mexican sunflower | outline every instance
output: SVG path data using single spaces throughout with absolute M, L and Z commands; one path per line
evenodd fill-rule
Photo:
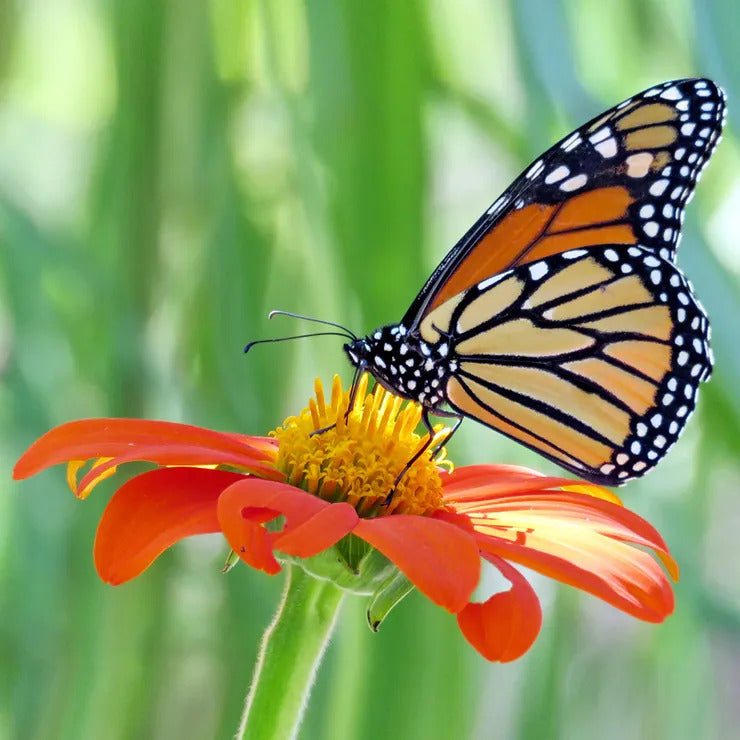
M 623 506 L 614 494 L 596 485 L 505 465 L 474 465 L 453 469 L 438 448 L 448 431 L 437 426 L 427 454 L 420 457 L 394 487 L 396 476 L 424 440 L 415 433 L 422 409 L 378 387 L 367 395 L 367 376 L 361 379 L 354 407 L 347 413 L 349 397 L 336 376 L 328 400 L 318 379 L 308 407 L 265 437 L 220 432 L 171 422 L 129 419 L 92 419 L 69 422 L 50 431 L 34 443 L 15 465 L 14 478 L 26 478 L 56 463 L 67 462 L 69 486 L 81 499 L 125 462 L 145 461 L 158 466 L 127 481 L 117 490 L 104 511 L 95 537 L 94 560 L 101 579 L 119 585 L 141 574 L 162 551 L 190 535 L 222 532 L 235 555 L 251 567 L 276 575 L 286 563 L 302 565 L 305 571 L 334 581 L 341 589 L 373 595 L 368 615 L 373 627 L 412 586 L 455 616 L 465 637 L 488 661 L 512 661 L 527 651 L 540 631 L 541 609 L 535 592 L 513 562 L 583 590 L 642 620 L 659 623 L 673 611 L 673 593 L 666 573 L 649 551 L 655 554 L 675 580 L 678 570 L 657 530 Z M 510 583 L 509 590 L 493 594 L 480 604 L 470 600 L 480 578 L 481 558 L 492 564 Z M 332 574 L 320 570 L 328 562 Z

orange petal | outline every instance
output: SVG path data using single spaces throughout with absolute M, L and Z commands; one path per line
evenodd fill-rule
M 467 501 L 490 500 L 494 498 L 540 490 L 553 489 L 571 490 L 603 499 L 621 505 L 620 499 L 613 493 L 604 487 L 578 480 L 560 477 L 545 476 L 538 472 L 517 466 L 491 465 L 476 465 L 458 468 L 451 474 L 442 474 L 445 501 L 452 503 Z
M 487 464 L 481 464 L 457 467 L 453 471 L 440 473 L 445 490 L 454 491 L 458 489 L 469 489 L 481 484 L 493 484 L 510 485 L 518 481 L 525 481 L 531 479 L 541 479 L 545 477 L 542 473 L 522 466 Z
M 485 533 L 511 540 L 521 541 L 522 534 L 534 532 L 536 527 L 541 534 L 546 528 L 555 532 L 559 538 L 564 533 L 589 532 L 653 549 L 663 561 L 672 577 L 677 580 L 678 568 L 670 555 L 666 544 L 657 530 L 640 516 L 620 505 L 582 493 L 562 490 L 549 491 L 537 491 L 484 501 L 457 503 L 449 508 L 457 514 L 465 516 L 479 533 Z M 449 510 L 436 514 L 441 518 L 449 517 Z
M 218 514 L 222 529 L 233 550 L 251 566 L 273 574 L 279 572 L 280 566 L 273 554 L 273 549 L 301 557 L 309 557 L 325 550 L 351 531 L 358 520 L 355 510 L 347 503 L 332 504 L 287 484 L 253 478 L 241 480 L 228 488 L 219 499 Z M 269 520 L 261 512 L 271 512 L 270 520 L 281 515 L 285 516 L 285 524 L 282 530 L 273 533 L 261 525 Z
M 169 422 L 136 419 L 105 418 L 73 421 L 54 428 L 35 441 L 16 463 L 13 473 L 15 479 L 26 478 L 50 466 L 63 462 L 103 458 L 113 458 L 110 465 L 133 460 L 141 460 L 166 465 L 188 465 L 227 464 L 247 468 L 262 466 L 272 461 L 275 455 L 263 438 L 251 438 L 244 435 L 222 433 L 194 426 Z M 80 486 L 85 487 L 84 478 Z
M 521 574 L 502 559 L 487 555 L 487 559 L 495 565 L 512 584 L 511 590 L 496 593 L 483 603 L 469 603 L 457 616 L 458 624 L 465 637 L 482 656 L 490 661 L 507 662 L 517 659 L 529 650 L 539 633 L 542 620 L 542 614 L 539 599 L 529 583 Z
M 287 554 L 305 558 L 315 555 L 334 545 L 343 537 L 353 530 L 359 519 L 355 509 L 347 503 L 339 502 L 328 506 L 318 512 L 305 522 L 292 528 L 288 528 L 274 539 L 274 547 Z
M 219 494 L 228 486 L 244 476 L 232 472 L 194 468 L 169 468 L 150 471 L 137 476 L 125 483 L 113 496 L 104 511 L 95 538 L 94 557 L 97 570 L 102 580 L 114 585 L 130 580 L 146 569 L 159 554 L 179 540 L 195 534 L 218 532 L 220 528 L 216 514 L 216 505 Z
M 88 473 L 83 477 L 84 487 L 77 482 L 77 474 L 87 461 L 70 461 L 67 466 L 67 482 L 74 494 L 81 499 L 85 499 L 99 482 L 115 474 L 117 467 L 116 465 L 109 465 L 111 458 L 101 458 L 93 462 L 93 463 Z
M 262 463 L 255 459 L 248 463 L 244 455 L 232 455 L 227 452 L 215 452 L 185 445 L 172 445 L 165 449 L 154 445 L 137 447 L 129 453 L 99 461 L 82 477 L 77 485 L 79 497 L 85 498 L 96 484 L 115 472 L 116 468 L 124 463 L 140 461 L 154 462 L 163 466 L 191 466 L 214 467 L 218 465 L 229 465 L 268 479 L 281 480 L 284 476 L 269 463 Z
M 668 577 L 652 556 L 632 543 L 655 550 L 668 566 L 674 576 L 677 570 L 659 534 L 646 522 L 632 512 L 605 501 L 581 494 L 565 492 L 547 492 L 548 497 L 524 496 L 484 506 L 477 512 L 471 510 L 465 511 L 476 531 L 480 550 L 524 565 L 563 582 L 584 590 L 641 619 L 656 622 L 661 621 L 673 611 L 673 593 Z
M 480 571 L 480 556 L 472 534 L 450 523 L 426 517 L 408 515 L 395 515 L 373 519 L 361 519 L 353 531 L 391 560 L 419 589 L 434 602 L 453 613 L 460 611 L 466 604 L 478 582 Z

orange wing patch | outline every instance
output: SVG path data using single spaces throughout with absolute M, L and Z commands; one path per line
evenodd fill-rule
M 590 393 L 559 377 L 538 368 L 528 367 L 483 365 L 477 366 L 473 363 L 464 363 L 460 366 L 463 372 L 468 372 L 482 379 L 542 402 L 555 409 L 564 409 L 601 433 L 616 445 L 621 447 L 629 432 L 630 414 L 599 395 Z
M 677 116 L 677 110 L 672 106 L 662 103 L 651 103 L 640 107 L 625 114 L 621 111 L 622 115 L 618 119 L 615 125 L 619 130 L 628 130 L 676 120 Z
M 640 372 L 655 381 L 660 381 L 671 368 L 671 346 L 638 340 L 627 340 L 610 344 L 604 350 L 605 354 Z
M 591 382 L 594 387 L 604 387 L 608 388 L 637 414 L 643 416 L 654 404 L 657 391 L 657 385 L 620 368 L 600 358 L 592 357 L 582 360 L 578 360 L 563 364 L 563 368 Z
M 475 299 L 466 309 L 458 321 L 457 331 L 463 333 L 498 315 L 510 307 L 521 295 L 525 287 L 523 282 L 513 277 L 509 277 Z
M 599 319 L 579 323 L 578 327 L 591 328 L 606 333 L 624 331 L 626 327 L 633 327 L 632 331 L 637 331 L 641 334 L 665 341 L 670 340 L 673 325 L 668 307 L 664 305 L 654 305 L 649 307 L 623 312 Z
M 529 297 L 526 307 L 537 307 L 544 303 L 559 299 L 572 293 L 610 280 L 614 273 L 591 259 L 577 261 L 563 269 L 548 280 L 544 281 Z
M 624 187 L 615 186 L 582 193 L 557 206 L 532 205 L 512 212 L 501 220 L 472 250 L 436 295 L 430 307 L 432 311 L 455 295 L 466 290 L 487 277 L 495 275 L 518 265 L 528 263 L 573 249 L 608 244 L 637 244 L 637 239 L 627 218 L 627 207 L 635 201 Z
M 426 316 L 420 325 L 420 333 L 423 339 L 432 344 L 437 342 L 440 336 L 438 329 L 448 332 L 452 317 L 454 311 L 460 303 L 464 295 L 463 293 L 459 293 L 443 304 L 436 310 Z
M 618 186 L 606 187 L 576 195 L 564 203 L 560 209 L 550 228 L 550 233 L 564 232 L 595 225 L 601 223 L 619 221 L 626 216 L 627 208 L 635 200 L 624 187 Z
M 433 310 L 455 295 L 464 291 L 486 278 L 502 272 L 516 263 L 520 256 L 535 244 L 545 230 L 557 207 L 536 204 L 513 211 L 496 224 L 492 230 L 484 236 L 462 262 L 435 297 L 429 309 Z
M 543 315 L 550 320 L 562 321 L 591 315 L 625 306 L 653 303 L 653 297 L 637 275 L 629 275 L 606 285 L 599 285 L 583 295 L 561 303 L 552 308 L 546 310 Z
M 448 397 L 452 405 L 463 412 L 545 454 L 566 462 L 573 467 L 580 468 L 585 464 L 596 469 L 609 460 L 614 448 L 580 432 L 565 424 L 505 397 L 472 380 L 465 380 L 475 397 L 471 396 L 458 379 L 452 379 L 448 384 Z M 557 440 L 557 447 L 549 443 L 543 440 Z M 519 429 L 519 425 L 529 431 Z
M 537 328 L 530 319 L 519 318 L 498 325 L 486 331 L 479 332 L 469 339 L 464 340 L 457 345 L 457 351 L 460 356 L 488 355 L 499 356 L 532 356 L 536 357 L 562 355 L 587 349 L 594 345 L 594 339 L 576 331 L 564 328 Z
M 636 150 L 653 149 L 666 147 L 673 143 L 678 137 L 678 130 L 673 126 L 652 126 L 630 132 L 625 138 L 625 142 L 628 150 Z

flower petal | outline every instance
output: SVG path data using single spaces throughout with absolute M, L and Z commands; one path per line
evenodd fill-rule
M 448 474 L 441 474 L 444 488 L 444 500 L 451 503 L 485 500 L 533 491 L 539 491 L 549 489 L 561 489 L 579 492 L 609 501 L 620 505 L 621 501 L 614 493 L 603 487 L 594 484 L 561 477 L 545 476 L 538 472 L 520 466 L 500 465 L 476 465 L 458 468 Z
M 542 621 L 542 613 L 539 599 L 529 583 L 519 572 L 503 560 L 494 556 L 486 555 L 487 559 L 499 569 L 512 585 L 510 590 L 494 594 L 484 603 L 470 603 L 457 615 L 458 625 L 468 641 L 483 657 L 490 661 L 509 662 L 519 658 L 530 649 L 539 633 Z
M 275 453 L 271 454 L 269 440 L 219 432 L 194 426 L 163 421 L 117 418 L 104 418 L 73 421 L 54 428 L 35 441 L 16 463 L 13 473 L 15 479 L 26 478 L 52 465 L 64 462 L 103 458 L 111 458 L 108 467 L 134 460 L 147 461 L 163 465 L 193 465 L 226 464 L 251 469 L 270 468 L 269 463 L 275 458 Z M 105 466 L 99 466 L 95 475 L 99 475 Z M 82 480 L 81 488 L 91 481 Z
M 586 591 L 639 618 L 658 623 L 673 611 L 673 593 L 666 574 L 651 555 L 632 544 L 653 549 L 666 564 L 672 576 L 677 577 L 677 569 L 660 535 L 648 523 L 632 512 L 608 501 L 572 491 L 542 491 L 483 501 L 454 504 L 456 514 L 467 516 L 475 529 L 481 550 L 516 562 Z M 440 511 L 439 519 L 447 516 Z
M 431 600 L 451 612 L 456 613 L 465 606 L 478 582 L 480 571 L 480 558 L 474 538 L 470 533 L 452 523 L 415 515 L 395 515 L 360 520 L 353 532 L 375 547 L 397 566 Z
M 445 489 L 467 489 L 483 483 L 493 484 L 535 478 L 541 479 L 545 477 L 543 473 L 521 466 L 493 464 L 480 464 L 459 467 L 450 472 L 441 472 L 441 476 Z
M 233 472 L 192 468 L 168 468 L 150 471 L 137 476 L 127 482 L 114 494 L 103 513 L 95 538 L 94 557 L 97 570 L 102 580 L 114 585 L 130 580 L 146 569 L 159 554 L 179 540 L 195 534 L 218 532 L 220 528 L 216 514 L 217 498 L 223 490 L 243 476 Z
M 353 529 L 358 520 L 355 510 L 347 503 L 332 504 L 287 484 L 250 478 L 241 480 L 228 488 L 219 499 L 218 514 L 222 529 L 233 550 L 252 567 L 274 574 L 280 571 L 280 566 L 273 554 L 273 548 L 300 557 L 310 557 L 330 547 Z M 270 520 L 282 515 L 286 518 L 284 529 L 273 533 L 261 525 L 269 520 L 260 512 L 271 512 Z
M 352 531 L 358 522 L 359 518 L 355 509 L 347 503 L 341 502 L 330 504 L 303 523 L 285 531 L 274 538 L 274 547 L 284 553 L 303 558 L 311 557 L 334 545 L 343 537 Z

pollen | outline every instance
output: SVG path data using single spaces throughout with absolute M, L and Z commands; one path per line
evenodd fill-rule
M 440 468 L 451 466 L 441 445 L 450 431 L 441 424 L 435 427 L 432 439 L 415 433 L 421 419 L 422 408 L 418 403 L 406 402 L 377 385 L 371 394 L 367 392 L 368 376 L 364 374 L 358 384 L 353 405 L 349 412 L 350 392 L 344 391 L 338 376 L 333 379 L 330 401 L 326 399 L 323 386 L 317 378 L 315 385 L 315 396 L 299 415 L 287 418 L 283 425 L 270 433 L 279 441 L 279 451 L 275 466 L 285 474 L 287 482 L 331 502 L 345 501 L 354 506 L 360 516 L 371 517 L 397 513 L 424 515 L 443 508 Z M 428 441 L 428 447 L 403 475 L 396 486 L 396 479 L 410 459 Z

